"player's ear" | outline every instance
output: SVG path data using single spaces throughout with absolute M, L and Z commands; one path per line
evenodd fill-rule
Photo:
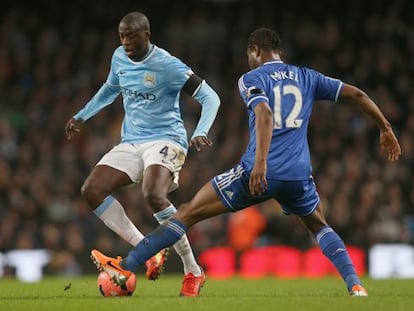
M 259 47 L 256 45 L 249 45 L 248 49 L 248 53 L 252 53 L 254 56 L 258 57 L 259 53 L 260 53 L 259 51 Z
M 258 59 L 259 58 L 261 54 L 261 50 L 262 51 L 260 47 L 256 46 L 255 47 L 255 55 Z

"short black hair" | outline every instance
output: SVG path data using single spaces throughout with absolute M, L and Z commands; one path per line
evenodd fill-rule
M 121 19 L 120 23 L 124 23 L 137 29 L 137 30 L 146 31 L 150 32 L 150 24 L 148 19 L 146 15 L 140 12 L 134 11 L 136 12 L 131 12 L 126 15 Z
M 281 49 L 281 40 L 277 33 L 273 30 L 269 28 L 263 27 L 255 30 L 249 35 L 247 43 L 248 47 L 255 46 L 256 46 L 264 50 L 271 51 L 280 51 Z

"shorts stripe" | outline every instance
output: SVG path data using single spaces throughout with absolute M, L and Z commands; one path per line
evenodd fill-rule
M 231 170 L 229 173 L 220 175 L 218 177 L 222 176 L 226 176 L 224 178 L 220 179 L 217 178 L 217 184 L 218 188 L 222 189 L 226 187 L 232 183 L 235 180 L 239 179 L 242 175 L 244 171 L 243 167 L 240 165 L 238 166 L 237 166 L 235 170 Z

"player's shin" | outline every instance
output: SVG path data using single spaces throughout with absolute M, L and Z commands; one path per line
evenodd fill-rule
M 185 225 L 176 219 L 172 219 L 167 221 L 149 234 L 141 241 L 129 252 L 128 256 L 123 259 L 121 263 L 122 268 L 131 271 L 136 271 L 140 265 L 144 264 L 146 261 L 161 250 L 172 245 L 180 239 L 185 233 L 187 229 Z
M 357 275 L 353 264 L 349 256 L 345 246 L 342 240 L 334 230 L 328 226 L 324 226 L 315 236 L 324 254 L 334 265 L 339 273 L 340 273 L 346 284 L 349 291 L 355 285 L 360 285 L 361 281 Z
M 203 273 L 195 258 L 190 244 L 188 238 L 185 233 L 173 246 L 175 250 L 180 257 L 183 263 L 184 269 L 185 274 L 192 273 L 197 276 L 199 276 Z M 171 204 L 170 206 L 163 210 L 157 213 L 153 214 L 156 220 L 161 224 L 165 223 L 169 219 L 173 217 L 177 211 L 175 207 Z
M 143 235 L 135 226 L 126 214 L 124 209 L 122 205 L 112 196 L 108 196 L 93 212 L 98 217 L 105 223 L 105 225 L 117 234 L 122 238 L 133 246 L 137 245 L 139 241 L 143 239 Z

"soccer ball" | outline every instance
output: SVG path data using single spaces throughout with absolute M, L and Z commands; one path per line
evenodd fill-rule
M 135 290 L 136 286 L 136 276 L 132 273 L 128 279 L 125 285 L 121 286 L 115 285 L 111 280 L 109 274 L 104 271 L 99 273 L 97 282 L 99 291 L 104 297 L 127 296 L 131 296 Z

